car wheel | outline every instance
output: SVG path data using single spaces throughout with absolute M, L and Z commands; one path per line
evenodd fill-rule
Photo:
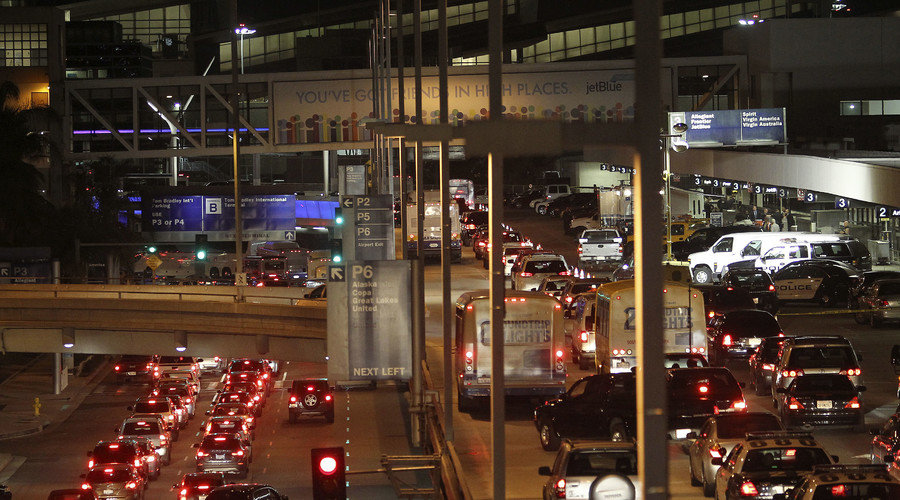
M 628 439 L 628 435 L 627 430 L 624 424 L 621 420 L 615 420 L 610 424 L 609 435 L 611 441 L 625 441 Z
M 701 486 L 702 482 L 695 477 L 695 471 L 693 463 L 693 460 L 689 458 L 689 472 L 690 482 L 691 486 Z
M 547 215 L 547 207 L 543 205 L 540 205 L 537 210 L 538 214 L 543 215 Z
M 706 497 L 712 497 L 716 494 L 715 482 L 710 482 L 706 480 L 705 475 L 705 471 L 704 473 L 702 468 L 701 470 L 703 477 L 702 484 L 703 482 L 703 495 Z
M 561 440 L 551 423 L 543 422 L 538 430 L 542 448 L 546 451 L 554 451 L 558 450 L 561 444 Z
M 706 284 L 712 282 L 712 274 L 710 268 L 707 266 L 703 265 L 695 268 L 693 275 L 694 282 L 700 284 Z

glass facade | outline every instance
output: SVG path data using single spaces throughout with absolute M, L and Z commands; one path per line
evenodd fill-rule
M 191 31 L 191 13 L 189 4 L 182 4 L 173 6 L 114 15 L 91 19 L 95 21 L 105 20 L 119 22 L 122 26 L 122 35 L 124 40 L 138 40 L 143 44 L 151 46 L 154 52 L 160 52 L 162 48 L 159 42 L 163 35 L 175 36 L 182 44 Z
M 0 24 L 0 67 L 15 67 L 48 66 L 47 24 Z

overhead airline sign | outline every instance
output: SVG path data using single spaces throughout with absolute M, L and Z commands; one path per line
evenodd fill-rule
M 506 117 L 513 119 L 547 119 L 571 122 L 626 122 L 634 119 L 635 88 L 633 69 L 613 70 L 562 71 L 503 74 L 503 101 Z M 280 144 L 368 141 L 371 136 L 364 123 L 373 118 L 373 92 L 370 78 L 338 80 L 274 82 L 276 140 Z M 487 119 L 489 85 L 487 73 L 467 75 L 451 75 L 448 80 L 449 116 L 452 126 Z M 424 123 L 439 123 L 439 89 L 437 77 L 424 77 L 422 86 Z M 414 79 L 405 80 L 406 110 L 414 109 L 415 90 Z M 399 113 L 399 89 L 395 78 L 393 82 L 392 117 Z
M 144 231 L 153 232 L 153 240 L 160 242 L 194 242 L 194 233 L 202 232 L 207 234 L 210 241 L 222 241 L 233 240 L 235 236 L 234 198 L 229 196 L 161 196 L 159 197 L 143 197 L 142 202 L 145 221 Z M 243 229 L 243 238 L 251 240 L 284 240 L 293 239 L 296 221 L 296 199 L 294 194 L 288 195 L 250 195 L 241 198 Z
M 674 133 L 673 126 L 678 123 L 686 124 L 688 128 L 683 137 L 691 147 L 714 147 L 782 144 L 786 142 L 786 121 L 784 108 L 768 108 L 762 109 L 704 111 L 690 112 L 673 112 L 668 114 L 670 133 Z

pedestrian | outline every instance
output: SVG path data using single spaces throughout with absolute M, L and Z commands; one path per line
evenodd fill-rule
M 761 220 L 762 218 L 762 212 L 758 209 L 757 205 L 753 204 L 754 205 L 751 205 L 750 215 L 750 219 L 754 221 Z
M 768 231 L 771 232 L 777 232 L 781 231 L 780 224 L 779 226 L 778 222 L 770 215 L 765 216 L 768 218 L 769 222 L 769 227 Z
M 786 208 L 783 211 L 784 218 L 783 219 L 783 223 L 784 227 L 789 229 L 795 226 L 795 221 L 793 216 L 791 213 L 790 209 Z

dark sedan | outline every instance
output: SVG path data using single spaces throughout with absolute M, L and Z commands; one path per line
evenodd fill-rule
M 756 269 L 734 269 L 726 272 L 722 277 L 722 285 L 728 288 L 740 288 L 747 291 L 758 308 L 768 311 L 774 314 L 778 311 L 776 288 L 770 276 L 764 271 Z
M 755 304 L 750 294 L 747 290 L 740 288 L 734 288 L 730 289 L 722 286 L 708 286 L 703 289 L 704 304 L 707 321 L 707 329 L 710 330 L 713 326 L 715 320 L 725 313 L 731 311 L 755 309 Z
M 669 436 L 676 439 L 685 439 L 690 432 L 697 432 L 709 416 L 721 413 L 746 411 L 747 406 L 743 396 L 742 387 L 727 368 L 681 368 L 667 370 L 667 392 L 669 400 Z
M 748 357 L 753 354 L 764 338 L 777 336 L 784 333 L 774 316 L 768 312 L 754 309 L 725 312 L 711 320 L 711 330 L 708 330 L 709 360 L 711 364 L 721 366 L 730 358 L 737 357 Z
M 858 279 L 859 271 L 841 262 L 821 259 L 806 259 L 789 263 L 773 275 L 773 281 L 776 287 L 779 302 L 796 301 L 810 301 L 818 303 L 825 307 L 832 307 L 838 303 L 847 301 L 849 297 L 849 291 L 852 285 Z
M 848 308 L 855 309 L 859 306 L 858 299 L 866 294 L 874 283 L 883 279 L 900 279 L 900 271 L 882 270 L 884 271 L 869 271 L 860 273 L 850 288 Z
M 858 395 L 865 390 L 865 386 L 855 386 L 845 374 L 808 374 L 797 378 L 786 388 L 779 388 L 775 391 L 779 394 L 779 407 L 781 411 L 781 418 L 786 428 L 803 424 L 820 425 L 862 425 L 864 421 L 864 412 Z
M 750 369 L 750 383 L 753 387 L 757 396 L 771 395 L 770 389 L 774 380 L 776 367 L 780 356 L 780 350 L 785 338 L 784 336 L 776 336 L 762 339 L 762 341 L 755 351 L 750 357 L 748 361 Z

